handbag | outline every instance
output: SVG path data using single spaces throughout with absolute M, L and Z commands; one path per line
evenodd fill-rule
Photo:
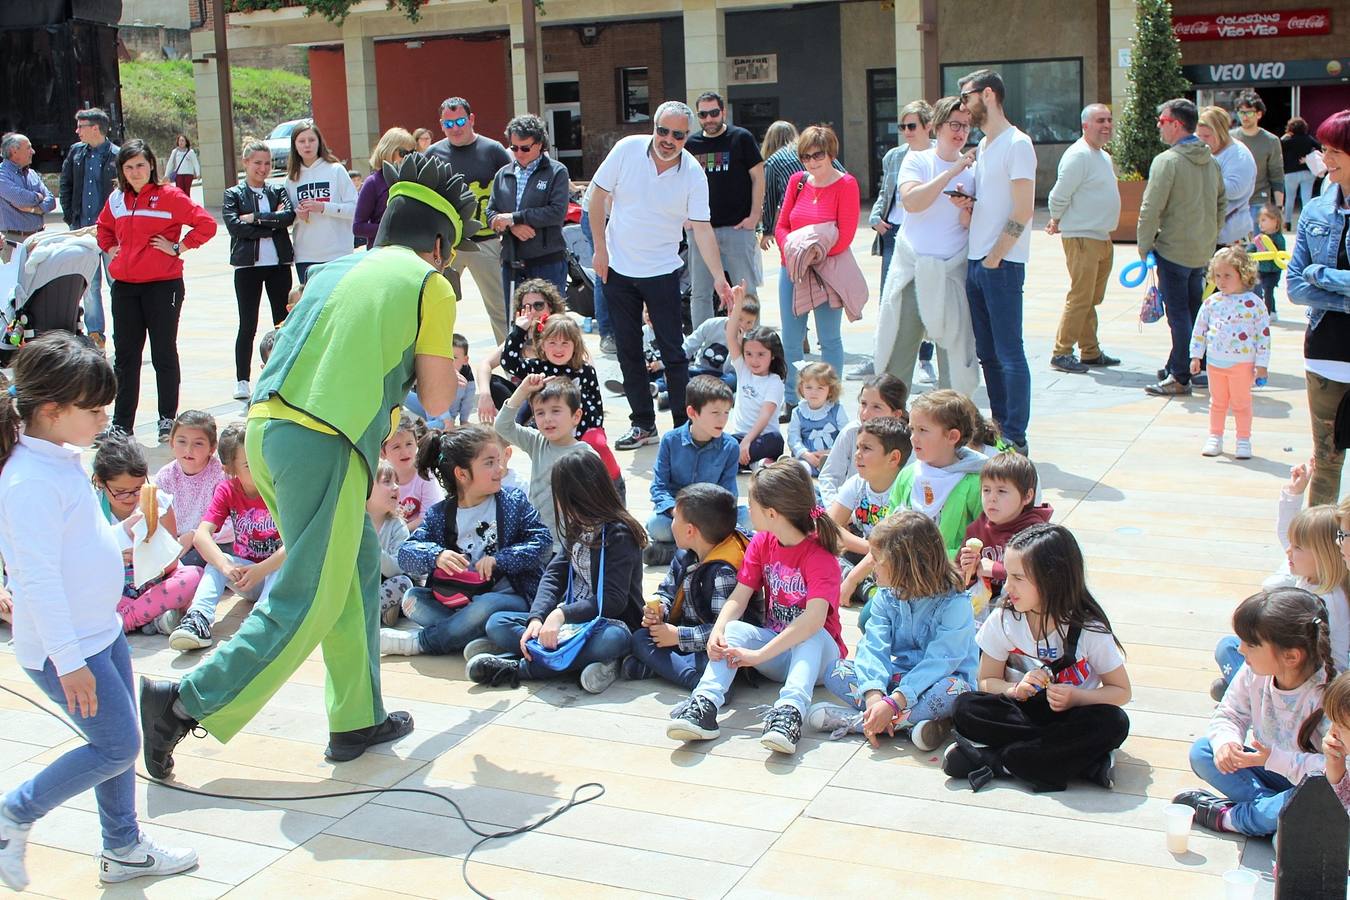
M 597 584 L 596 617 L 583 624 L 566 624 L 560 630 L 558 646 L 551 650 L 544 648 L 536 638 L 525 642 L 531 657 L 531 665 L 538 665 L 554 672 L 564 672 L 574 663 L 580 652 L 603 618 L 604 581 L 605 577 L 605 529 L 602 527 L 599 569 Z M 572 601 L 573 593 L 573 571 L 569 562 L 567 591 L 563 606 Z
M 1149 269 L 1147 279 L 1148 285 L 1140 308 L 1139 319 L 1141 324 L 1152 324 L 1163 318 L 1165 313 L 1162 298 L 1156 283 L 1156 277 L 1153 269 Z
M 473 598 L 491 592 L 494 582 L 486 580 L 472 568 L 453 574 L 447 573 L 435 566 L 427 577 L 427 586 L 437 601 L 449 609 L 458 609 L 468 605 Z M 443 532 L 441 546 L 459 551 L 457 539 L 453 539 L 450 530 L 453 511 L 447 510 Z

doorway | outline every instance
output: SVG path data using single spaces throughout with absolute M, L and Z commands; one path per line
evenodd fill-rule
M 543 117 L 549 130 L 553 157 L 566 166 L 572 179 L 579 180 L 583 178 L 583 134 L 581 114 L 579 75 L 576 71 L 544 74 L 544 104 Z
M 873 196 L 881 179 L 883 156 L 899 142 L 896 69 L 892 68 L 867 70 L 868 122 L 868 149 L 870 161 L 871 184 L 865 192 L 865 196 Z

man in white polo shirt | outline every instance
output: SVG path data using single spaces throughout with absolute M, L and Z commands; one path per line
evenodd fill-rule
M 713 290 L 726 302 L 731 292 L 722 270 L 719 251 L 710 221 L 707 176 L 683 146 L 693 128 L 694 116 L 687 104 L 667 100 L 656 110 L 654 134 L 628 136 L 617 143 L 595 173 L 588 211 L 595 245 L 593 268 L 602 279 L 630 410 L 631 429 L 615 442 L 614 449 L 629 450 L 657 442 L 655 411 L 643 350 L 643 306 L 647 308 L 667 381 L 671 413 L 677 427 L 685 421 L 685 391 L 688 378 L 688 361 L 684 354 L 679 270 L 682 265 L 678 250 L 685 221 L 690 222 L 697 249 L 713 275 Z M 605 221 L 608 204 L 608 224 L 601 230 L 594 225 Z

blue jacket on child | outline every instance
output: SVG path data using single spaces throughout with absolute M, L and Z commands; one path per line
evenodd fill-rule
M 921 695 L 944 677 L 956 675 L 970 685 L 977 684 L 978 649 L 975 639 L 976 631 L 969 594 L 965 591 L 953 591 L 948 594 L 901 601 L 889 589 L 879 588 L 871 605 L 871 614 L 855 654 L 855 672 L 859 691 L 879 690 L 888 693 L 893 673 L 903 672 L 898 689 L 912 709 Z
M 711 483 L 720 485 L 738 497 L 738 490 L 736 478 L 740 447 L 736 440 L 725 433 L 699 447 L 692 437 L 689 422 L 668 432 L 661 437 L 651 487 L 651 496 L 654 512 L 665 513 L 674 508 L 676 495 L 681 488 L 695 483 Z
M 496 495 L 498 549 L 493 555 L 496 572 L 505 576 L 515 592 L 528 601 L 533 601 L 553 544 L 552 536 L 523 491 L 513 488 L 502 488 Z M 427 575 L 435 568 L 437 556 L 445 549 L 456 549 L 455 518 L 457 499 L 451 495 L 430 507 L 419 526 L 398 551 L 398 562 L 404 573 L 410 575 Z

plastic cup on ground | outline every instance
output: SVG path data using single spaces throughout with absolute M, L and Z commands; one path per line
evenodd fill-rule
M 1259 875 L 1253 871 L 1239 868 L 1227 871 L 1223 877 L 1225 893 L 1225 900 L 1252 900 L 1255 895 L 1256 888 L 1260 880 Z
M 1188 843 L 1194 811 L 1191 807 L 1180 804 L 1170 804 L 1164 809 L 1166 840 L 1168 851 L 1175 854 L 1185 854 L 1188 850 Z

